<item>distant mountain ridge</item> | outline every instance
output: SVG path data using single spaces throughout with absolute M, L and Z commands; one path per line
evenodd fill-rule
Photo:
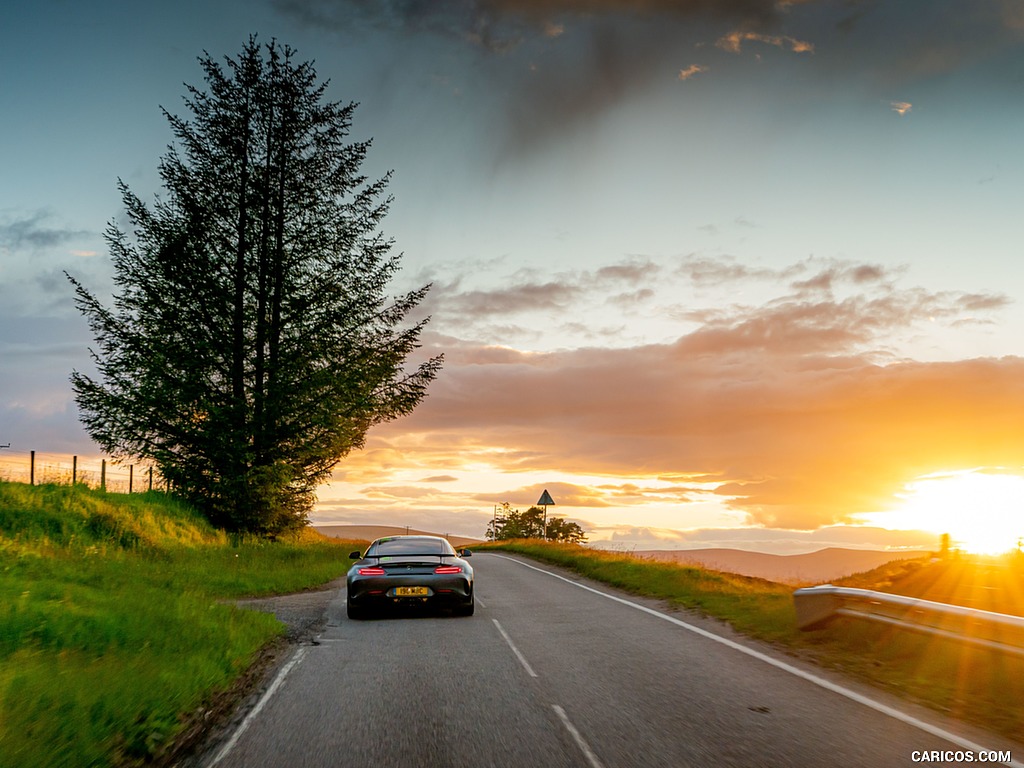
M 809 553 L 793 555 L 781 555 L 726 548 L 716 548 L 685 550 L 653 550 L 632 552 L 636 557 L 695 565 L 726 572 L 766 579 L 771 581 L 797 584 L 824 583 L 857 573 L 871 570 L 894 560 L 914 559 L 930 555 L 925 551 L 896 551 L 851 549 L 832 547 Z M 313 528 L 325 535 L 334 538 L 371 541 L 381 537 L 407 534 L 444 536 L 446 534 L 399 526 L 375 525 L 317 525 Z M 485 542 L 480 539 L 462 536 L 447 536 L 454 547 L 472 547 Z
M 863 550 L 832 547 L 809 553 L 790 555 L 781 555 L 723 548 L 684 550 L 654 550 L 633 552 L 635 557 L 698 565 L 715 570 L 787 583 L 824 583 L 860 572 L 871 570 L 891 561 L 922 558 L 930 555 L 927 551 L 909 550 L 903 551 Z

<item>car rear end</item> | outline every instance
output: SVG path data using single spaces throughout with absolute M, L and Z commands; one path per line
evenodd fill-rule
M 430 606 L 440 608 L 451 608 L 464 615 L 471 615 L 473 611 L 473 570 L 465 560 L 458 556 L 447 541 L 434 537 L 392 537 L 374 542 L 367 551 L 350 569 L 347 580 L 347 604 L 349 616 L 357 619 L 378 608 L 407 606 Z

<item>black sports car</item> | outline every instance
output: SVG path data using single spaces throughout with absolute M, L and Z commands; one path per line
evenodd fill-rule
M 450 608 L 457 615 L 469 616 L 474 613 L 473 570 L 465 559 L 472 554 L 466 548 L 457 553 L 447 540 L 440 537 L 411 535 L 380 538 L 373 542 L 363 555 L 354 551 L 349 557 L 359 560 L 352 565 L 347 574 L 347 616 L 353 619 L 364 618 L 376 608 L 406 605 L 423 605 Z

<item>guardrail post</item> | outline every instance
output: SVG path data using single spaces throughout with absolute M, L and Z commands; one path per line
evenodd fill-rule
M 35 485 L 35 453 L 36 453 L 33 449 L 30 453 L 30 485 L 33 486 Z
M 128 492 L 130 495 L 133 491 L 133 465 L 129 465 L 129 485 Z
M 151 491 L 153 490 L 153 468 L 154 467 L 150 466 L 148 472 L 148 490 Z
M 72 465 L 72 485 L 77 484 L 77 455 L 74 455 Z
M 106 491 L 106 459 L 101 459 L 101 466 L 100 487 L 101 491 Z

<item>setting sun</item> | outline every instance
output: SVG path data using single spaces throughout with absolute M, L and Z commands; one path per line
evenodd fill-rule
M 872 523 L 892 529 L 916 529 L 950 534 L 952 546 L 977 554 L 998 554 L 1014 549 L 1024 534 L 1024 476 L 997 471 L 968 470 L 927 475 L 907 484 L 901 505 L 893 511 L 862 516 Z

